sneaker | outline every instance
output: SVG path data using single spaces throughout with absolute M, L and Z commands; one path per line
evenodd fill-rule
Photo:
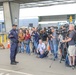
M 69 67 L 72 67 L 72 65 L 69 65 Z
M 20 52 L 23 53 L 25 52 Z
M 53 60 L 55 61 L 55 57 Z
M 73 70 L 75 67 L 75 65 L 73 65 L 72 68 Z

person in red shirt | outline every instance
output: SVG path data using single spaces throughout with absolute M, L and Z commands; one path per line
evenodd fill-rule
M 26 30 L 25 36 L 24 39 L 24 43 L 26 46 L 26 53 L 30 54 L 30 45 L 29 47 L 31 37 L 29 33 L 29 30 Z

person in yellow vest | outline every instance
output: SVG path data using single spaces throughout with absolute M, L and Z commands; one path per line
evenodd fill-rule
M 24 34 L 22 29 L 20 29 L 19 32 L 18 36 L 19 44 L 19 51 L 18 49 L 19 53 L 23 53 L 24 51 L 24 42 L 23 44 L 24 38 Z
M 5 46 L 1 43 L 0 42 L 0 47 L 4 49 L 5 49 Z

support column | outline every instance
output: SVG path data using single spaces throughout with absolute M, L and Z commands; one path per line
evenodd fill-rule
M 4 17 L 6 29 L 6 32 L 9 32 L 12 28 L 13 23 L 14 24 L 19 25 L 19 10 L 20 6 L 19 8 L 20 5 L 18 3 L 10 2 L 5 2 L 3 3 L 4 13 Z

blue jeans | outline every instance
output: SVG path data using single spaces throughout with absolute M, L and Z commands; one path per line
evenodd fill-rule
M 19 45 L 18 51 L 20 52 L 24 52 L 24 43 L 23 42 L 19 43 L 22 45 L 20 47 Z
M 49 44 L 51 49 L 51 53 L 54 53 L 53 43 L 50 39 L 49 42 Z
M 26 53 L 28 53 L 29 55 L 30 51 L 30 45 L 29 47 L 30 41 L 28 40 L 27 39 L 28 43 L 27 45 L 26 43 Z
M 38 46 L 38 41 L 37 43 L 34 39 L 34 42 L 35 52 L 35 54 Z
M 58 58 L 58 45 L 57 44 L 53 44 L 54 52 L 54 59 L 57 58 Z
M 43 58 L 47 56 L 44 54 L 41 55 L 40 53 L 40 58 Z
M 26 45 L 26 53 L 30 54 L 28 53 L 30 53 L 30 49 L 29 45 Z
M 47 51 L 42 54 L 39 53 L 41 52 L 37 53 L 39 56 L 39 58 L 42 58 L 47 57 L 47 56 L 49 52 L 50 51 Z
M 21 52 L 24 52 L 24 44 L 25 43 L 21 42 Z

